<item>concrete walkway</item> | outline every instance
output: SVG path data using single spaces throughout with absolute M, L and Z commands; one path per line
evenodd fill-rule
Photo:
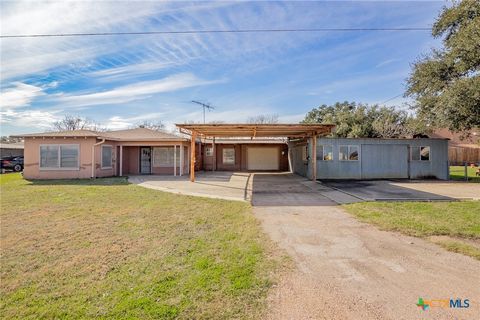
M 188 176 L 170 176 L 144 175 L 130 176 L 128 179 L 129 182 L 144 187 L 157 190 L 185 195 L 240 201 L 250 201 L 252 188 L 251 185 L 251 173 L 219 172 L 200 172 L 196 174 L 196 181 L 191 183 Z
M 313 190 L 309 182 L 295 176 L 255 175 L 253 179 L 253 209 L 255 216 L 259 218 L 266 233 L 293 258 L 297 268 L 291 272 L 286 273 L 269 297 L 269 319 L 473 319 L 480 314 L 480 261 L 462 255 L 449 252 L 427 241 L 391 232 L 380 231 L 375 227 L 360 222 L 345 212 L 330 199 Z M 470 309 L 433 308 L 425 312 L 415 305 L 419 297 L 426 299 L 470 299 Z

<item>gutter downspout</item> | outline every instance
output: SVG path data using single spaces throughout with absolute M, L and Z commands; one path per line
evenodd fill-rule
M 92 162 L 91 160 L 92 166 L 91 177 L 92 179 L 95 178 L 95 168 L 96 170 L 95 161 L 95 147 L 104 143 L 106 139 L 104 138 L 99 142 L 94 144 L 92 147 Z

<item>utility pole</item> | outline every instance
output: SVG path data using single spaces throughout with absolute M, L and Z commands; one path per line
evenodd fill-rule
M 192 100 L 191 102 L 202 106 L 203 108 L 203 121 L 204 125 L 206 122 L 205 115 L 206 111 L 205 113 L 206 108 L 208 111 L 216 109 L 214 107 L 206 103 L 205 103 L 198 101 Z

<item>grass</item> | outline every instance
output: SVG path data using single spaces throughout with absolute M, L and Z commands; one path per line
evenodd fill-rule
M 267 292 L 272 283 L 272 273 L 281 261 L 264 235 L 246 203 L 182 196 L 142 188 L 128 183 L 123 178 L 59 181 L 24 181 L 19 174 L 0 175 L 1 197 L 1 292 L 0 313 L 4 319 L 72 318 L 131 319 L 238 319 L 257 318 L 261 316 Z
M 367 202 L 344 205 L 345 209 L 362 221 L 374 224 L 383 230 L 396 231 L 412 236 L 424 238 L 439 244 L 448 250 L 465 254 L 480 260 L 480 201 L 460 201 L 458 202 Z
M 461 180 L 465 181 L 465 171 L 464 166 L 450 166 L 450 179 L 453 180 Z M 475 182 L 480 183 L 480 176 L 476 176 L 475 172 L 478 168 L 467 167 L 467 172 L 468 178 L 470 182 Z

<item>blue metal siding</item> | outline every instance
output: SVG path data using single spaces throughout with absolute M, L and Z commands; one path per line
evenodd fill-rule
M 448 180 L 448 140 L 440 139 L 364 139 L 342 138 L 318 138 L 317 143 L 317 155 L 322 145 L 331 145 L 333 149 L 333 161 L 327 161 L 317 160 L 317 178 L 322 179 L 369 179 L 404 178 L 418 179 L 425 178 L 434 178 Z M 311 161 L 306 165 L 301 159 L 301 148 L 295 147 L 291 148 L 292 156 L 297 161 L 292 161 L 293 171 L 304 176 L 311 176 Z M 343 145 L 355 145 L 360 148 L 360 161 L 339 161 L 339 147 Z M 418 147 L 421 146 L 430 146 L 430 161 L 417 161 L 411 160 L 410 151 L 411 147 Z

